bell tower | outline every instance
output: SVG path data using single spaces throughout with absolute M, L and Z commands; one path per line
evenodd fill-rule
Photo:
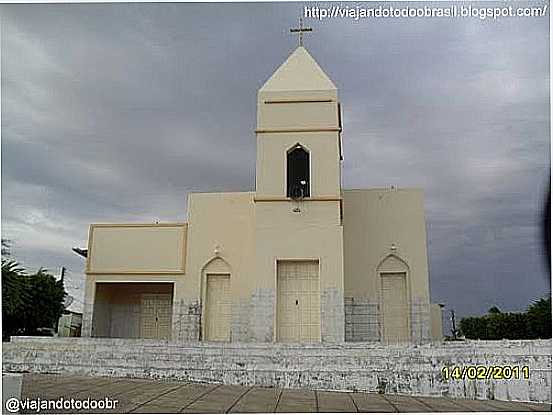
M 257 110 L 257 131 L 256 193 L 258 197 L 281 198 L 331 198 L 339 198 L 341 190 L 341 149 L 340 140 L 341 124 L 340 109 L 336 87 L 304 47 L 300 45 L 276 71 L 258 92 Z
M 334 84 L 299 41 L 300 45 L 274 73 L 258 91 L 257 104 L 257 146 L 255 208 L 255 288 L 257 292 L 251 313 L 261 317 L 262 323 L 253 326 L 252 337 L 255 341 L 296 342 L 340 342 L 344 340 L 343 251 L 341 176 L 341 118 L 337 90 Z

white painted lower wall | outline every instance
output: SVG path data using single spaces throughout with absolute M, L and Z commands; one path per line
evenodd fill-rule
M 194 381 L 233 384 L 271 386 L 291 388 L 312 388 L 322 390 L 342 390 L 475 399 L 490 399 L 520 401 L 551 402 L 551 340 L 519 341 L 476 341 L 450 342 L 420 345 L 406 345 L 386 346 L 376 343 L 313 344 L 309 345 L 253 343 L 182 343 L 137 339 L 62 338 L 16 337 L 3 345 L 3 372 L 67 373 L 102 376 L 123 376 L 143 378 L 169 378 Z M 506 380 L 443 380 L 442 367 L 475 365 L 529 366 L 530 379 Z
M 2 408 L 7 408 L 6 404 L 9 400 L 14 399 L 21 400 L 22 383 L 23 377 L 21 374 L 2 373 Z

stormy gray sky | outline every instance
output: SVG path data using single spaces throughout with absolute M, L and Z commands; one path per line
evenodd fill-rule
M 12 254 L 30 270 L 43 266 L 57 273 L 62 264 L 68 268 L 69 291 L 82 301 L 83 261 L 70 251 L 73 246 L 85 246 L 89 222 L 185 221 L 188 191 L 244 191 L 254 189 L 256 91 L 296 46 L 296 39 L 287 33 L 308 3 L 211 4 L 53 4 L 1 5 L 2 237 L 13 240 Z M 548 182 L 550 160 L 549 69 L 549 18 L 463 19 L 433 18 L 305 21 L 315 29 L 304 41 L 308 49 L 338 87 L 344 111 L 344 188 L 367 188 L 393 185 L 425 188 L 432 300 L 454 308 L 460 316 L 483 313 L 494 304 L 505 310 L 520 310 L 549 291 L 550 284 L 542 257 L 540 212 Z M 376 3 L 347 3 L 375 7 Z

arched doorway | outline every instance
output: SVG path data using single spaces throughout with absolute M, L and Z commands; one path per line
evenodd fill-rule
M 408 342 L 410 339 L 410 307 L 408 277 L 408 266 L 404 261 L 392 253 L 386 257 L 380 264 L 377 270 L 380 282 L 380 320 L 381 340 L 386 343 L 395 343 Z
M 204 267 L 202 273 L 202 279 L 204 290 L 203 296 L 204 310 L 202 314 L 203 327 L 202 334 L 202 338 L 208 341 L 230 341 L 231 303 L 230 286 L 231 270 L 229 264 L 221 258 L 217 257 L 208 262 Z

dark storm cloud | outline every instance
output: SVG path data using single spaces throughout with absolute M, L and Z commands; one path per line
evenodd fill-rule
M 84 246 L 89 222 L 185 220 L 188 191 L 251 190 L 254 186 L 255 148 L 255 96 L 257 90 L 292 50 L 295 41 L 286 31 L 298 18 L 304 4 L 96 4 L 2 5 L 2 236 L 14 240 L 13 253 L 29 267 L 69 267 L 73 293 L 82 292 L 82 261 L 69 251 L 73 245 Z M 521 309 L 550 288 L 541 257 L 540 212 L 550 164 L 549 120 L 549 18 L 515 18 L 495 20 L 428 19 L 306 20 L 316 31 L 305 40 L 309 50 L 339 87 L 344 109 L 344 187 L 416 186 L 425 189 L 432 300 L 445 303 L 463 315 L 483 312 L 495 304 L 504 309 Z

